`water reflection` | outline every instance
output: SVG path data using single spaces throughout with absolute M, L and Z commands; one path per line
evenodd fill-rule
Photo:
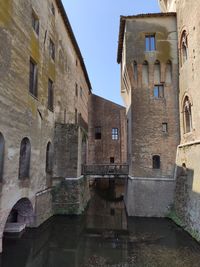
M 99 201 L 96 206 L 97 200 L 91 204 L 86 215 L 78 217 L 70 217 L 58 216 L 53 218 L 39 228 L 40 229 L 29 230 L 23 234 L 21 238 L 10 238 L 6 237 L 4 240 L 4 252 L 2 255 L 2 267 L 91 267 L 98 266 L 115 267 L 119 266 L 132 267 L 200 267 L 200 246 L 186 233 L 169 220 L 163 219 L 129 218 L 127 221 L 124 216 L 124 212 L 122 203 L 108 203 Z

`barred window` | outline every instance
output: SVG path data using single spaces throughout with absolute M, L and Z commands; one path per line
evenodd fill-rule
M 118 140 L 119 138 L 119 133 L 118 128 L 112 128 L 112 140 Z

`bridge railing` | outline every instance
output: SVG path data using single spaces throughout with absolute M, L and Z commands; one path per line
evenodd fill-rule
M 89 165 L 82 165 L 82 174 L 85 175 L 102 175 L 100 176 L 109 175 L 125 175 L 125 176 L 129 174 L 129 166 L 126 164 L 93 164 Z

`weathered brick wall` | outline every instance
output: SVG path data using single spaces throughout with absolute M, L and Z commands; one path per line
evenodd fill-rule
M 54 145 L 54 173 L 53 177 L 61 177 L 65 178 L 70 177 L 77 177 L 78 152 L 78 126 L 73 124 L 56 124 L 55 128 Z
M 126 194 L 126 203 L 127 211 L 130 216 L 155 216 L 162 217 L 166 215 L 169 210 L 174 199 L 174 192 L 175 182 L 173 178 L 175 169 L 176 150 L 179 143 L 179 126 L 178 85 L 178 60 L 176 18 L 173 14 L 164 16 L 159 15 L 140 16 L 126 19 L 124 35 L 123 48 L 121 58 L 121 93 L 126 105 L 128 124 L 128 158 L 130 178 L 128 180 Z M 155 51 L 145 51 L 145 34 L 155 34 L 156 47 Z M 163 85 L 164 89 L 164 97 L 154 97 L 154 86 L 158 84 Z M 154 169 L 152 159 L 153 155 L 160 155 L 160 168 Z M 172 67 L 171 81 L 167 72 L 167 64 L 170 60 Z M 160 62 L 160 73 L 156 69 L 155 61 Z M 163 132 L 162 123 L 167 123 L 167 132 Z
M 89 144 L 88 161 L 91 164 L 110 164 L 110 157 L 114 157 L 115 163 L 126 163 L 126 158 L 127 154 L 126 147 L 126 121 L 125 108 L 112 102 L 95 95 L 91 95 L 89 105 L 89 134 L 88 140 Z M 112 128 L 119 128 L 119 140 L 112 140 Z M 95 140 L 95 127 L 101 127 L 101 140 Z
M 131 120 L 128 140 L 131 140 L 131 148 L 129 151 L 129 162 L 131 163 L 130 174 L 136 177 L 173 177 L 175 167 L 176 149 L 179 142 L 178 93 L 178 73 L 176 17 L 173 15 L 166 17 L 143 17 L 127 20 L 126 25 L 126 30 L 124 39 L 125 63 L 129 76 L 131 87 L 130 92 L 123 93 L 131 100 L 131 105 L 127 99 L 127 112 Z M 156 35 L 156 51 L 149 52 L 145 52 L 145 33 L 154 31 Z M 154 84 L 164 84 L 164 98 L 159 98 L 154 97 Z M 156 170 L 152 168 L 152 155 L 159 155 L 161 160 L 161 168 Z M 167 63 L 170 60 L 172 64 L 172 82 L 168 82 L 166 72 Z M 155 63 L 157 59 L 160 63 L 160 80 L 158 81 L 155 76 Z M 148 77 L 146 78 L 149 82 L 144 81 L 145 75 L 143 69 L 143 64 L 145 60 L 148 62 Z M 165 134 L 162 129 L 162 123 L 168 123 L 168 130 Z M 134 77 L 134 62 L 137 62 L 137 81 Z
M 69 214 L 76 215 L 82 214 L 86 207 L 88 203 L 90 196 L 89 187 L 89 183 L 87 178 L 82 176 L 77 179 L 62 179 L 61 183 L 60 183 L 54 188 L 52 193 L 53 197 L 53 208 L 54 214 L 58 214 L 69 215 Z

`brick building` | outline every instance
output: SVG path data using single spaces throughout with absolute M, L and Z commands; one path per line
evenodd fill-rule
M 88 164 L 122 164 L 126 163 L 126 115 L 125 108 L 121 106 L 96 95 L 92 94 L 90 97 L 89 106 L 89 133 L 88 140 L 89 144 L 88 159 Z
M 174 177 L 176 150 L 179 140 L 178 73 L 178 57 L 177 44 L 176 13 L 159 13 L 157 14 L 145 14 L 133 16 L 121 17 L 120 24 L 118 55 L 118 61 L 121 65 L 121 94 L 126 106 L 127 119 L 128 123 L 127 137 L 128 141 L 128 152 L 129 174 L 126 196 L 126 203 L 128 214 L 134 216 L 164 216 L 167 212 L 169 207 L 173 202 L 174 188 L 175 184 Z

